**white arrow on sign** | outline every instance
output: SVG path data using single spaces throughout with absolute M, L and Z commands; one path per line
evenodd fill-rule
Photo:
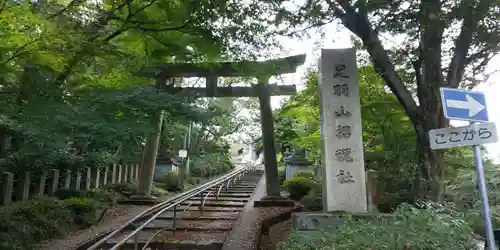
M 472 117 L 486 108 L 482 104 L 475 100 L 474 98 L 467 94 L 466 97 L 467 101 L 457 100 L 446 100 L 446 103 L 447 107 L 453 108 L 464 109 L 468 109 L 469 111 L 469 117 Z

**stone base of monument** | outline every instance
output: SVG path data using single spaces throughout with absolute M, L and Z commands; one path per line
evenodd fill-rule
M 121 204 L 140 205 L 154 205 L 160 202 L 156 197 L 149 195 L 150 196 L 138 195 L 134 195 L 130 197 L 130 198 L 117 201 L 117 204 Z
M 267 196 L 257 201 L 254 201 L 254 207 L 294 207 L 296 202 L 292 200 L 287 198 L 281 197 L 273 197 Z
M 302 232 L 313 231 L 326 230 L 328 229 L 333 230 L 345 220 L 353 218 L 363 220 L 371 220 L 377 218 L 389 216 L 394 216 L 391 214 L 369 213 L 358 214 L 354 214 L 342 212 L 321 213 L 305 212 L 298 213 L 293 213 L 292 218 L 293 228 L 297 231 Z

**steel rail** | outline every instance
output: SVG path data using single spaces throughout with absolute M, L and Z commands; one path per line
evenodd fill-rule
M 229 173 L 214 180 L 177 195 L 142 212 L 113 231 L 92 245 L 86 250 L 96 250 L 103 244 L 104 244 L 114 236 L 124 230 L 130 225 L 134 225 L 136 229 L 130 233 L 122 240 L 114 245 L 110 250 L 116 250 L 148 225 L 159 216 L 168 210 L 177 206 L 183 202 L 192 198 L 204 192 L 213 187 L 222 186 L 226 183 L 226 191 L 229 183 L 240 177 L 247 172 L 256 170 L 255 166 L 250 165 L 239 169 L 236 169 Z M 136 226 L 134 223 L 146 218 L 150 218 Z M 203 206 L 203 201 L 199 207 Z

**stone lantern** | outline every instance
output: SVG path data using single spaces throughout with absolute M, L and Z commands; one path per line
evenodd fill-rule
M 302 148 L 300 149 L 294 149 L 292 154 L 285 154 L 285 158 L 284 158 L 286 170 L 286 178 L 287 180 L 293 177 L 296 173 L 300 171 L 309 172 L 313 174 L 314 174 L 314 170 L 309 167 L 312 165 L 310 161 L 306 158 L 306 150 Z

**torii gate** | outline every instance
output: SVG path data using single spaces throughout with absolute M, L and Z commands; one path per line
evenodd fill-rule
M 305 60 L 305 54 L 283 58 L 258 62 L 258 61 L 227 62 L 200 64 L 178 63 L 166 64 L 141 70 L 137 75 L 156 78 L 156 88 L 173 94 L 186 91 L 191 92 L 199 97 L 258 97 L 260 105 L 261 127 L 263 137 L 266 184 L 267 195 L 262 201 L 271 201 L 272 205 L 277 200 L 281 200 L 274 134 L 274 127 L 270 96 L 291 95 L 296 93 L 296 85 L 277 85 L 268 83 L 270 76 L 296 72 L 297 67 L 303 64 Z M 144 161 L 140 171 L 139 182 L 137 188 L 137 195 L 140 200 L 150 196 L 159 141 L 162 115 L 157 118 L 155 126 L 159 125 L 157 133 L 147 140 Z M 258 78 L 258 84 L 247 87 L 218 87 L 218 77 L 254 77 Z M 177 87 L 168 84 L 168 80 L 181 77 L 202 77 L 206 79 L 206 88 L 191 87 L 187 88 Z

